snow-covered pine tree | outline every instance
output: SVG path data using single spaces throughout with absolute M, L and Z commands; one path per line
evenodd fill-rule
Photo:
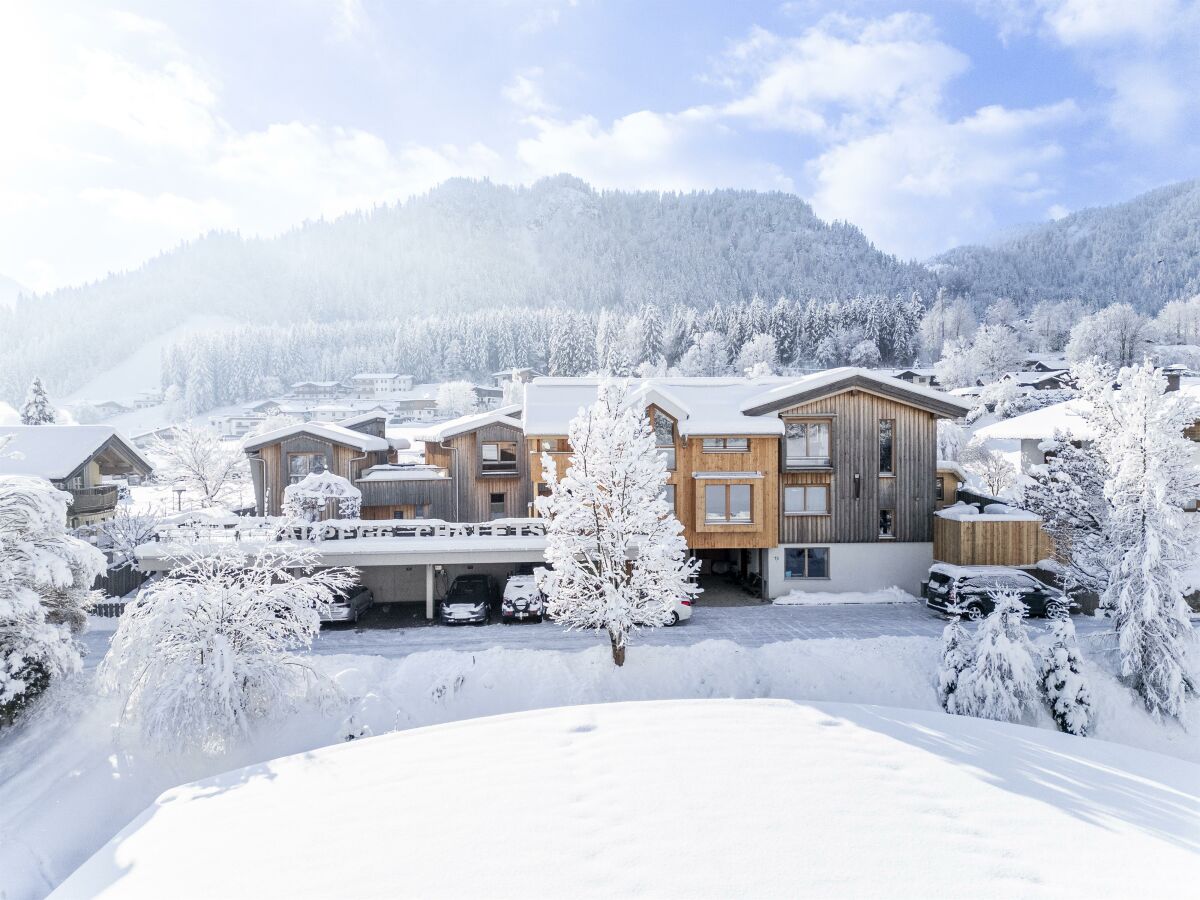
M 688 557 L 682 527 L 662 495 L 669 476 L 664 456 L 658 451 L 647 415 L 632 397 L 627 384 L 605 379 L 598 387 L 596 401 L 571 421 L 568 436 L 572 452 L 567 470 L 560 480 L 553 457 L 543 454 L 544 479 L 550 495 L 537 498 L 538 511 L 548 519 L 546 559 L 552 566 L 540 585 L 547 595 L 549 616 L 569 628 L 607 631 L 615 665 L 623 665 L 629 636 L 640 627 L 665 625 L 672 620 L 677 601 L 691 598 L 699 590 L 690 580 L 699 564 Z
M 1059 431 L 1052 440 L 1041 445 L 1046 454 L 1046 464 L 1032 468 L 1024 492 L 1024 506 L 1043 518 L 1043 528 L 1053 541 L 1056 562 L 1061 566 L 1064 590 L 1079 588 L 1101 595 L 1106 588 L 1112 554 L 1105 538 L 1110 505 L 1104 495 L 1105 477 L 1101 456 L 1093 449 L 1077 447 Z
M 40 377 L 34 377 L 31 383 L 25 400 L 20 410 L 21 424 L 26 425 L 37 425 L 54 424 L 56 420 L 56 414 L 50 402 Z
M 55 679 L 80 670 L 82 649 L 74 636 L 85 628 L 87 607 L 96 599 L 91 589 L 96 577 L 105 570 L 105 558 L 96 549 L 66 533 L 65 524 L 70 495 L 54 488 L 48 481 L 26 476 L 0 476 L 0 726 L 13 720 Z
M 355 584 L 355 570 L 343 568 L 316 568 L 319 558 L 313 549 L 270 543 L 248 561 L 242 549 L 229 546 L 180 549 L 171 573 L 146 585 L 125 611 L 98 673 L 101 689 L 122 699 L 122 725 L 135 727 L 145 741 L 163 751 L 220 753 L 249 734 L 256 723 L 280 716 L 327 685 L 296 651 L 309 647 L 319 631 L 321 610 L 329 604 L 335 593 Z
M 1091 730 L 1094 716 L 1089 688 L 1082 674 L 1082 663 L 1073 623 L 1065 611 L 1051 619 L 1051 641 L 1043 656 L 1041 682 L 1053 716 L 1061 731 L 1079 736 L 1087 736 Z
M 1108 582 L 1100 603 L 1115 618 L 1123 673 L 1153 716 L 1180 717 L 1185 699 L 1200 690 L 1194 659 L 1196 640 L 1184 598 L 1183 574 L 1198 556 L 1198 532 L 1181 508 L 1185 500 L 1200 496 L 1200 470 L 1192 459 L 1193 444 L 1182 432 L 1200 419 L 1200 404 L 1185 394 L 1166 391 L 1166 378 L 1148 362 L 1120 370 L 1114 387 L 1111 372 L 1103 367 L 1080 366 L 1079 383 L 1094 433 L 1094 448 L 1101 456 L 1107 474 L 1104 492 L 1110 508 L 1103 541 L 1111 560 Z
M 998 591 L 991 595 L 996 608 L 978 626 L 971 665 L 960 673 L 954 695 L 954 713 L 1001 721 L 1017 722 L 1040 696 L 1039 667 L 1035 661 L 1035 651 L 1027 635 L 1024 622 L 1027 609 L 1014 592 Z
M 942 708 L 951 713 L 958 713 L 956 693 L 961 675 L 972 663 L 974 656 L 972 635 L 962 626 L 960 616 L 955 616 L 943 631 L 941 663 L 938 678 L 939 698 Z

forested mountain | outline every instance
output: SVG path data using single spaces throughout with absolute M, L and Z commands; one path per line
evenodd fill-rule
M 0 274 L 0 309 L 13 305 L 19 295 L 28 292 L 22 285 L 12 279 Z
M 852 224 L 821 222 L 805 202 L 790 194 L 728 191 L 688 194 L 596 191 L 576 178 L 561 175 L 523 188 L 456 179 L 407 202 L 306 225 L 272 240 L 251 240 L 228 234 L 210 235 L 150 261 L 139 270 L 24 302 L 13 313 L 0 312 L 0 397 L 18 398 L 35 372 L 44 374 L 51 392 L 64 393 L 120 359 L 131 341 L 159 334 L 196 311 L 255 323 L 334 322 L 522 307 L 638 310 L 647 303 L 705 308 L 759 294 L 767 298 L 847 298 L 866 294 L 933 293 L 936 280 L 922 265 L 900 261 L 875 249 Z
M 932 260 L 931 266 L 950 293 L 969 294 L 977 306 L 1005 296 L 1023 306 L 1039 300 L 1079 299 L 1100 306 L 1123 301 L 1146 313 L 1154 313 L 1165 303 L 1200 293 L 1200 180 L 1191 180 L 1152 191 L 1129 202 L 1113 206 L 1083 210 L 1051 223 L 1040 225 L 991 246 L 967 246 L 954 249 Z
M 598 191 L 570 176 L 557 176 L 523 188 L 456 179 L 410 201 L 309 224 L 268 241 L 214 233 L 163 254 L 134 271 L 0 308 L 0 399 L 18 403 L 33 375 L 41 375 L 52 395 L 62 396 L 131 355 L 134 347 L 200 314 L 241 322 L 247 327 L 217 340 L 242 347 L 241 359 L 255 354 L 244 338 L 255 334 L 263 356 L 287 346 L 286 366 L 263 358 L 245 389 L 270 374 L 341 377 L 355 360 L 405 371 L 449 372 L 443 357 L 454 337 L 476 342 L 464 329 L 495 336 L 504 346 L 488 347 L 466 370 L 518 359 L 548 361 L 551 310 L 573 311 L 575 320 L 594 322 L 604 308 L 625 322 L 652 306 L 690 337 L 723 324 L 709 312 L 786 298 L 809 319 L 794 342 L 797 352 L 825 343 L 826 358 L 843 358 L 854 340 L 875 340 L 880 322 L 909 317 L 913 300 L 928 305 L 940 289 L 981 311 L 995 299 L 1010 296 L 1024 313 L 1040 300 L 1077 299 L 1092 307 L 1123 300 L 1152 313 L 1166 302 L 1200 292 L 1200 180 L 1159 189 L 1120 206 L 1083 211 L 986 247 L 964 247 L 942 255 L 928 267 L 880 253 L 851 223 L 824 223 L 796 195 L 732 190 L 686 194 Z M 883 359 L 903 360 L 906 344 L 875 341 Z M 815 324 L 837 314 L 843 320 L 831 338 Z M 726 333 L 731 355 L 740 350 L 735 327 Z M 522 321 L 530 333 L 519 339 L 505 336 Z

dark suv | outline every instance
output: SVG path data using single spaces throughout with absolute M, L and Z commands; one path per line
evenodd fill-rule
M 439 618 L 443 624 L 458 624 L 462 623 L 485 624 L 489 622 L 492 610 L 496 603 L 499 593 L 496 581 L 491 576 L 484 574 L 469 574 L 456 577 L 446 596 L 439 605 Z
M 1069 610 L 1072 604 L 1061 590 L 1042 582 L 1020 569 L 994 566 L 959 566 L 936 563 L 931 569 L 924 593 L 927 607 L 946 615 L 961 615 L 970 620 L 978 620 L 993 612 L 994 604 L 991 594 L 1000 591 L 1012 591 L 1026 605 L 1030 616 L 1048 616 L 1057 612 Z

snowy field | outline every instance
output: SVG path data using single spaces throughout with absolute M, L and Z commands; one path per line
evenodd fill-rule
M 1196 876 L 1199 766 L 1117 745 L 978 720 L 883 707 L 825 703 L 711 700 L 570 707 L 427 728 L 345 744 L 238 770 L 168 791 L 100 850 L 52 895 L 57 898 L 253 897 L 257 898 L 398 897 L 1150 897 L 1175 895 Z
M 92 695 L 86 676 L 72 691 L 59 691 L 30 723 L 0 739 L 0 898 L 31 900 L 45 895 L 167 789 L 230 769 L 340 743 L 349 734 L 375 734 L 519 711 L 629 700 L 757 698 L 872 704 L 925 711 L 940 721 L 954 721 L 940 713 L 935 688 L 942 622 L 915 603 L 886 606 L 703 608 L 685 626 L 648 633 L 632 646 L 624 669 L 613 668 L 607 644 L 589 635 L 564 635 L 557 626 L 424 627 L 373 631 L 335 630 L 323 632 L 312 656 L 313 665 L 336 680 L 345 698 L 323 710 L 311 709 L 262 730 L 255 741 L 220 760 L 195 755 L 162 761 L 139 747 L 135 736 L 114 730 L 117 712 L 112 701 Z M 1095 699 L 1098 738 L 1200 762 L 1200 709 L 1191 704 L 1188 733 L 1176 725 L 1155 726 L 1113 675 L 1105 622 L 1078 618 L 1080 639 Z M 473 746 L 470 751 L 489 781 L 504 782 L 512 768 L 501 755 Z M 1068 746 L 1091 746 L 1096 741 L 1058 738 L 1047 714 L 1039 710 L 1028 739 L 1072 740 Z M 668 838 L 686 852 L 691 827 L 681 820 Z M 97 631 L 88 636 L 94 650 L 103 650 L 109 634 Z M 759 760 L 763 750 L 746 742 L 744 758 Z M 556 829 L 539 827 L 539 851 Z M 315 828 L 312 840 L 328 840 L 331 830 Z

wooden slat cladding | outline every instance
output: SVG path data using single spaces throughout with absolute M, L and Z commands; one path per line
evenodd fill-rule
M 261 447 L 258 453 L 263 463 L 251 462 L 251 466 L 264 468 L 266 491 L 265 515 L 281 515 L 284 489 L 289 485 L 288 466 L 288 454 L 299 453 L 319 453 L 324 455 L 330 471 L 353 482 L 359 478 L 364 470 L 372 466 L 389 462 L 393 457 L 390 451 L 373 451 L 365 454 L 356 448 L 345 446 L 307 434 L 298 434 Z
M 712 437 L 745 438 L 749 444 L 746 452 L 704 452 L 702 436 L 692 436 L 675 442 L 676 467 L 669 474 L 669 483 L 675 486 L 675 511 L 682 524 L 688 546 L 694 549 L 741 548 L 757 548 L 777 546 L 779 537 L 778 490 L 779 440 L 773 436 L 722 435 Z M 702 494 L 704 484 L 742 484 L 752 485 L 753 522 L 747 525 L 705 525 Z M 562 438 L 557 435 L 537 435 L 528 437 L 526 444 L 528 464 L 538 483 L 542 480 L 541 453 L 538 449 L 539 440 Z M 694 479 L 695 472 L 761 473 L 763 478 Z M 570 454 L 566 452 L 551 453 L 560 479 L 570 464 Z
M 934 558 L 940 561 L 957 565 L 986 565 L 1031 566 L 1043 559 L 1054 558 L 1053 542 L 1042 528 L 1042 523 L 1037 520 L 1014 519 L 1009 521 L 995 520 L 950 519 L 934 516 Z
M 532 496 L 529 454 L 525 453 L 526 439 L 520 428 L 495 422 L 472 431 L 449 438 L 441 445 L 429 442 L 425 446 L 425 463 L 446 467 L 454 481 L 453 519 L 463 522 L 483 522 L 492 518 L 490 495 L 497 492 L 504 495 L 504 517 L 527 517 Z M 492 441 L 510 442 L 515 445 L 516 475 L 483 474 L 481 444 Z
M 832 522 L 823 531 L 820 525 L 784 522 L 785 541 L 792 542 L 790 536 L 822 530 L 824 536 L 812 539 L 842 542 L 871 542 L 879 540 L 879 509 L 893 508 L 895 541 L 920 542 L 931 541 L 936 467 L 936 417 L 931 413 L 858 388 L 779 411 L 781 419 L 828 416 L 833 423 L 831 439 L 831 500 Z M 878 431 L 882 418 L 894 421 L 893 475 L 880 475 Z M 785 444 L 776 465 L 784 466 Z M 795 543 L 808 542 L 797 537 Z

